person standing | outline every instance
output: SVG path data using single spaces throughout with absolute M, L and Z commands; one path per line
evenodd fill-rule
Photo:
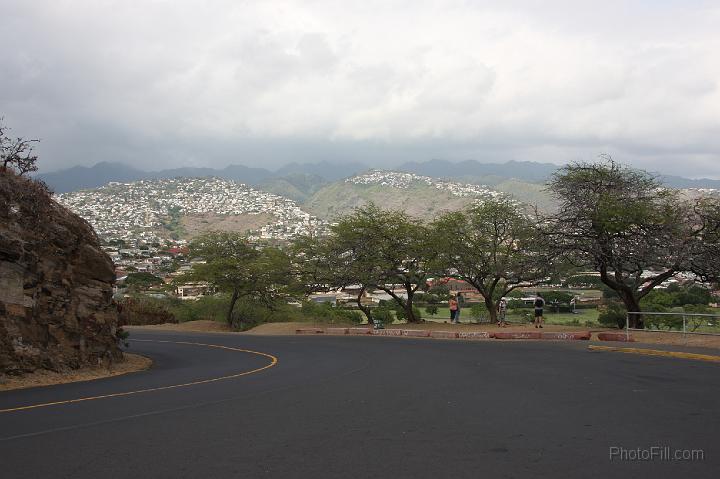
M 455 316 L 455 322 L 456 324 L 460 323 L 460 319 L 461 311 L 464 306 L 464 301 L 465 303 L 464 297 L 461 292 L 458 292 L 456 298 L 457 304 L 457 308 Z
M 540 293 L 537 293 L 534 303 L 534 322 L 535 328 L 543 328 L 542 324 L 543 320 L 543 309 L 545 304 L 545 300 L 542 297 Z
M 452 324 L 456 323 L 456 318 L 458 311 L 458 303 L 455 297 L 451 296 L 448 303 L 450 312 L 450 320 Z
M 507 325 L 505 318 L 506 318 L 507 306 L 507 302 L 505 298 L 501 298 L 497 306 L 497 327 L 506 327 Z

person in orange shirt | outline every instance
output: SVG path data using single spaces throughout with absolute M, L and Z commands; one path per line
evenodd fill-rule
M 457 324 L 458 303 L 457 299 L 453 296 L 449 299 L 450 318 L 451 323 L 456 324 Z

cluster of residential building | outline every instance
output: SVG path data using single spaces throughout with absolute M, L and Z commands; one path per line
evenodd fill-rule
M 174 271 L 179 268 L 178 259 L 182 260 L 188 251 L 187 247 L 183 246 L 186 242 L 182 240 L 177 244 L 172 246 L 167 243 L 162 244 L 154 243 L 155 246 L 143 244 L 139 246 L 135 242 L 128 244 L 110 244 L 103 247 L 104 251 L 109 255 L 116 268 L 116 274 L 121 277 L 128 272 L 142 272 L 155 274 Z
M 168 237 L 168 226 L 172 227 L 173 218 L 177 221 L 181 215 L 198 215 L 209 213 L 217 215 L 264 214 L 272 215 L 274 221 L 252 234 L 258 238 L 269 239 L 287 239 L 324 228 L 324 222 L 304 211 L 293 200 L 254 189 L 243 184 L 219 178 L 177 178 L 172 179 L 145 180 L 128 183 L 112 182 L 101 188 L 57 195 L 56 199 L 89 222 L 101 238 L 107 241 L 116 239 L 158 242 Z
M 172 296 L 185 300 L 194 300 L 215 291 L 205 282 L 194 282 L 176 283 L 177 278 L 192 271 L 194 264 L 203 261 L 195 259 L 191 260 L 188 255 L 189 251 L 185 241 L 176 242 L 168 241 L 163 244 L 148 245 L 124 244 L 120 247 L 116 244 L 103 246 L 104 251 L 110 256 L 115 265 L 116 282 L 114 286 L 114 293 L 117 299 L 121 299 L 129 294 L 127 277 L 134 273 L 149 273 L 161 280 L 162 284 L 154 284 L 143 292 L 147 295 L 161 298 Z
M 421 185 L 429 186 L 449 193 L 455 196 L 464 197 L 471 197 L 479 200 L 493 198 L 505 197 L 506 195 L 483 185 L 463 183 L 448 181 L 410 173 L 384 170 L 372 170 L 368 172 L 345 180 L 348 183 L 359 185 L 375 185 L 403 189 L 407 189 L 414 186 Z

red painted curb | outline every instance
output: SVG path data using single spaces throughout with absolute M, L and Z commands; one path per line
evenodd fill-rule
M 489 339 L 494 337 L 494 333 L 484 332 L 459 332 L 457 336 L 461 339 Z
M 374 329 L 366 328 L 348 328 L 348 334 L 363 335 L 367 335 L 372 334 L 373 330 Z
M 541 332 L 527 332 L 497 332 L 493 334 L 496 339 L 541 339 Z
M 381 329 L 377 330 L 373 330 L 373 335 L 386 336 L 402 336 L 403 334 L 403 330 L 397 329 Z
M 342 335 L 348 334 L 348 328 L 326 328 L 325 331 L 327 334 L 331 334 Z
M 458 338 L 458 332 L 440 331 L 431 331 L 430 333 L 430 337 L 434 338 L 449 339 L 453 339 Z
M 296 334 L 323 334 L 325 330 L 318 328 L 302 328 L 300 329 L 296 329 Z
M 403 336 L 414 337 L 429 337 L 430 335 L 430 331 L 424 330 L 402 330 L 403 332 Z
M 545 332 L 541 333 L 541 339 L 558 340 L 589 340 L 592 334 L 588 331 L 586 332 Z
M 630 342 L 634 342 L 635 340 L 631 334 L 628 339 L 626 333 L 618 333 L 604 332 L 602 333 L 598 333 L 598 339 L 601 341 L 613 341 Z

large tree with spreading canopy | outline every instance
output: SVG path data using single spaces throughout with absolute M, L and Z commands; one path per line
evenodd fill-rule
M 549 182 L 549 190 L 559 202 L 558 212 L 550 218 L 553 226 L 550 232 L 551 243 L 556 252 L 575 262 L 598 270 L 603 283 L 616 292 L 623 302 L 628 312 L 641 312 L 640 300 L 656 287 L 680 272 L 690 269 L 690 259 L 697 244 L 699 227 L 693 217 L 692 205 L 682 199 L 678 191 L 663 187 L 659 180 L 646 172 L 622 166 L 608 157 L 602 157 L 600 161 L 592 163 L 573 163 L 559 169 Z M 643 327 L 642 316 L 634 313 L 630 317 L 631 327 Z
M 542 224 L 532 215 L 526 214 L 518 204 L 507 198 L 500 198 L 485 201 L 464 211 L 447 213 L 434 222 L 431 226 L 434 247 L 438 253 L 434 259 L 435 269 L 467 282 L 482 295 L 492 321 L 496 322 L 496 313 L 499 300 L 517 288 L 533 286 L 546 280 L 552 270 L 552 258 L 546 243 L 546 236 L 541 234 Z

